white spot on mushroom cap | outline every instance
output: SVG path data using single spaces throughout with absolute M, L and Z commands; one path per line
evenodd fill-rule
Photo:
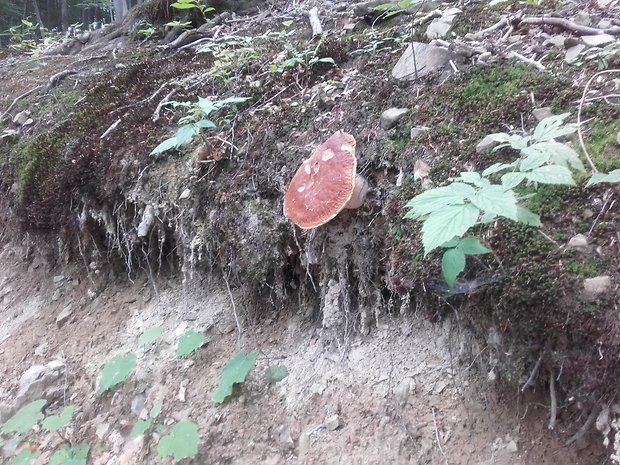
M 305 190 L 305 186 L 301 185 L 303 186 L 301 186 L 296 190 L 300 193 L 304 191 Z
M 306 174 L 310 175 L 311 173 L 311 169 L 310 164 L 309 162 L 305 162 L 304 165 L 304 170 Z
M 328 149 L 323 152 L 322 157 L 321 156 L 322 161 L 327 161 L 334 157 L 334 155 L 335 155 L 333 151 L 329 149 Z

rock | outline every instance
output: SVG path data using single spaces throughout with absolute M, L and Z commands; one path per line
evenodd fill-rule
M 589 250 L 588 241 L 587 237 L 582 234 L 578 234 L 571 238 L 566 246 L 580 251 L 586 252 Z
M 584 44 L 578 44 L 567 49 L 566 52 L 565 57 L 565 61 L 569 63 L 575 62 L 579 55 L 586 47 Z
M 60 289 L 56 289 L 53 294 L 51 299 L 53 303 L 54 302 L 58 301 L 63 294 L 62 290 Z
M 464 44 L 457 44 L 453 45 L 452 50 L 459 55 L 460 55 L 466 58 L 471 58 L 476 52 L 476 50 L 468 45 Z
M 543 108 L 539 108 L 532 110 L 532 114 L 538 122 L 540 122 L 546 118 L 547 118 L 554 115 L 553 114 L 550 107 L 541 107 Z
M 489 154 L 495 146 L 499 144 L 499 142 L 495 141 L 491 135 L 487 135 L 477 144 L 475 149 L 477 154 Z
M 608 293 L 611 289 L 611 277 L 607 275 L 603 275 L 592 278 L 584 279 L 584 292 L 586 296 L 593 299 L 601 296 Z
M 415 381 L 410 378 L 404 378 L 398 385 L 394 390 L 394 394 L 400 406 L 406 406 L 411 390 L 415 388 Z
M 53 277 L 53 282 L 54 284 L 58 284 L 65 280 L 65 277 L 62 275 L 58 275 Z
M 58 328 L 61 328 L 67 322 L 68 322 L 71 317 L 73 313 L 72 308 L 72 304 L 68 304 L 58 315 L 56 319 L 56 324 Z
M 412 140 L 418 137 L 426 132 L 431 129 L 429 127 L 421 126 L 417 126 L 410 129 L 410 136 L 411 140 Z
M 381 114 L 380 121 L 381 128 L 386 130 L 391 128 L 395 126 L 398 121 L 409 111 L 405 108 L 397 108 L 393 107 L 386 110 Z
M 565 37 L 562 35 L 556 35 L 552 37 L 546 40 L 545 39 L 544 45 L 546 46 L 563 47 L 565 42 Z
M 518 447 L 516 442 L 514 440 L 510 440 L 506 445 L 505 448 L 508 452 L 512 453 L 516 453 L 518 451 Z
M 451 8 L 446 10 L 440 18 L 437 18 L 432 21 L 427 28 L 426 33 L 426 37 L 429 39 L 434 39 L 438 38 L 445 37 L 451 29 L 456 15 L 462 12 L 459 8 Z
M 155 220 L 155 213 L 154 208 L 150 203 L 145 207 L 140 224 L 138 226 L 137 233 L 138 237 L 146 237 L 149 233 L 154 224 Z
M 588 13 L 584 11 L 580 11 L 574 18 L 573 21 L 577 24 L 586 26 L 590 26 L 591 22 L 591 21 L 590 17 Z
M 277 430 L 278 432 L 278 442 L 286 445 L 293 446 L 294 442 L 291 436 L 289 427 L 286 425 L 280 425 Z
M 596 27 L 599 29 L 607 29 L 613 27 L 613 23 L 608 19 L 605 18 L 600 20 Z
M 614 36 L 607 34 L 601 34 L 597 35 L 589 35 L 581 36 L 581 40 L 586 46 L 593 47 L 598 47 L 606 45 L 612 43 L 616 40 Z
M 340 421 L 340 417 L 337 415 L 333 415 L 325 419 L 324 425 L 325 427 L 328 431 L 334 431 L 340 427 L 341 425 Z
M 190 189 L 187 189 L 187 188 L 180 194 L 179 199 L 179 200 L 183 200 L 186 199 L 190 197 L 191 193 Z
M 620 130 L 617 134 L 616 141 L 619 146 L 620 144 Z
M 29 118 L 31 113 L 27 109 L 16 114 L 13 118 L 13 123 L 21 126 L 26 124 L 26 122 L 31 118 Z
M 310 433 L 312 430 L 311 426 L 301 432 L 298 442 L 298 453 L 300 457 L 301 457 L 308 453 L 311 444 L 310 437 Z
M 392 71 L 392 75 L 395 79 L 409 81 L 424 77 L 432 73 L 444 69 L 450 60 L 456 60 L 458 55 L 453 52 L 446 49 L 417 42 L 412 42 L 406 49 L 400 58 Z
M 131 411 L 137 416 L 139 416 L 144 408 L 145 408 L 146 402 L 146 396 L 144 393 L 140 393 L 133 398 L 131 402 Z
M 18 409 L 27 403 L 37 399 L 44 398 L 51 402 L 50 393 L 58 390 L 60 386 L 56 384 L 65 375 L 66 367 L 62 361 L 55 360 L 45 365 L 36 365 L 31 367 L 25 371 L 20 379 L 20 386 L 15 401 L 15 408 Z

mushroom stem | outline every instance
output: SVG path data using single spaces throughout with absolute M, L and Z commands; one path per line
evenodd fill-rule
M 360 207 L 364 202 L 366 195 L 368 191 L 368 182 L 360 173 L 356 174 L 355 182 L 352 195 L 350 199 L 344 206 L 344 208 L 349 209 L 355 209 Z

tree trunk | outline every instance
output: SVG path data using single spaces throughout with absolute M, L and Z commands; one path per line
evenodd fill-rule
M 120 22 L 126 15 L 128 10 L 126 0 L 113 0 L 114 9 L 115 13 L 115 20 L 116 22 Z
M 32 4 L 35 17 L 38 24 L 40 28 L 43 28 L 44 26 L 37 0 L 32 0 Z
M 69 17 L 68 0 L 60 0 L 61 23 L 62 32 L 63 31 L 67 31 L 69 26 Z

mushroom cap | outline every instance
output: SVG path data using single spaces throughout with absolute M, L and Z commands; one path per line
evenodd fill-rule
M 303 162 L 291 181 L 284 198 L 284 215 L 302 229 L 310 229 L 323 225 L 335 217 L 344 207 L 351 198 L 355 184 L 357 161 L 355 154 L 356 141 L 353 136 L 339 130 L 328 139 L 312 153 L 310 157 Z

